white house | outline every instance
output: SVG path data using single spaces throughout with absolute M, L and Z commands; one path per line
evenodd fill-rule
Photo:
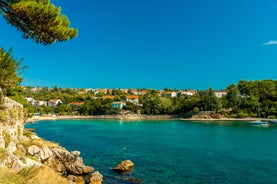
M 117 109 L 118 107 L 121 111 L 123 108 L 126 104 L 123 102 L 113 102 L 112 105 L 112 109 Z
M 173 98 L 177 97 L 177 92 L 173 91 L 166 91 L 165 94 L 170 97 Z
M 172 99 L 173 98 L 177 97 L 177 92 L 173 91 L 171 94 Z
M 181 91 L 181 95 L 183 95 L 192 96 L 196 94 L 196 90 L 188 90 L 186 91 Z
M 25 97 L 24 99 L 28 101 L 29 103 L 35 107 L 42 106 L 47 106 L 47 102 L 45 101 L 39 101 L 34 99 L 30 97 Z
M 215 91 L 214 93 L 217 98 L 221 98 L 226 95 L 227 95 L 227 92 L 225 91 Z
M 134 104 L 138 104 L 139 103 L 139 99 L 137 95 L 129 95 L 125 96 L 126 103 L 127 102 L 129 102 Z
M 37 101 L 37 105 L 40 106 L 47 106 L 47 101 Z
M 24 99 L 28 101 L 28 102 L 34 106 L 36 105 L 36 100 L 30 97 L 25 97 Z
M 52 99 L 48 101 L 48 106 L 55 107 L 59 104 L 60 104 L 64 103 L 59 99 Z

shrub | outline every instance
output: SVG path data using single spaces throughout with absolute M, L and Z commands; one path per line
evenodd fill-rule
M 14 107 L 12 110 L 11 108 L 9 112 L 11 117 L 11 118 L 16 119 L 18 115 L 17 111 Z
M 23 136 L 30 138 L 33 134 L 31 131 L 24 129 L 23 132 Z
M 249 117 L 249 114 L 246 112 L 240 111 L 240 113 L 239 111 L 237 115 L 238 117 L 239 118 L 245 118 Z
M 11 135 L 6 133 L 4 135 L 5 145 L 6 149 L 8 147 L 11 141 Z
M 6 158 L 8 154 L 7 155 L 6 149 L 2 148 L 0 148 L 0 157 L 1 159 L 5 159 Z
M 8 117 L 7 118 L 7 113 L 3 110 L 0 109 L 0 121 L 7 121 Z
M 194 113 L 199 113 L 200 109 L 198 107 L 194 107 L 193 112 Z
M 274 115 L 270 115 L 269 114 L 268 119 L 276 119 L 276 116 Z

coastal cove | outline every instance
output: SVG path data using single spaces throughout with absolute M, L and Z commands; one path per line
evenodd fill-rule
M 75 120 L 56 120 L 38 121 L 32 124 L 26 124 L 25 128 L 34 128 L 36 133 L 41 137 L 50 141 L 57 142 L 62 146 L 69 150 L 79 150 L 86 165 L 92 166 L 103 175 L 103 183 L 131 183 L 127 181 L 133 178 L 138 178 L 144 183 L 172 183 L 176 184 L 187 183 L 276 183 L 277 179 L 277 150 L 276 146 L 277 134 L 277 127 L 266 127 L 268 128 L 250 126 L 247 121 L 212 121 L 148 120 L 127 121 L 123 120 L 99 120 L 89 119 Z M 123 175 L 113 173 L 111 168 L 116 166 L 121 160 L 131 159 L 135 165 L 134 169 L 130 173 Z

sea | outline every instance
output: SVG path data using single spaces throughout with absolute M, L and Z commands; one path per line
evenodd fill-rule
M 204 183 L 223 184 L 277 184 L 277 127 L 273 126 L 266 127 L 252 126 L 246 121 L 187 121 L 175 120 L 135 121 L 113 120 L 53 120 L 51 121 L 39 121 L 32 124 L 26 124 L 25 128 L 34 128 L 38 136 L 50 141 L 56 142 L 70 151 L 79 150 L 85 164 L 93 167 L 103 175 L 103 184 L 127 184 L 133 181 L 138 181 L 145 184 L 200 184 Z M 111 169 L 124 160 L 131 160 L 135 166 L 131 172 L 123 174 L 114 173 Z

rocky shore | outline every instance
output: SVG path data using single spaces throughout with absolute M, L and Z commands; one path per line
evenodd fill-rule
M 29 130 L 24 129 L 25 117 L 25 113 L 22 105 L 6 97 L 3 97 L 0 111 L 0 184 L 11 183 L 15 183 L 26 184 L 30 183 L 43 184 L 82 184 L 98 184 L 102 183 L 102 175 L 98 172 L 93 172 L 94 168 L 84 164 L 79 151 L 75 151 L 69 152 L 64 148 L 55 143 L 49 142 L 42 139 L 37 136 Z

